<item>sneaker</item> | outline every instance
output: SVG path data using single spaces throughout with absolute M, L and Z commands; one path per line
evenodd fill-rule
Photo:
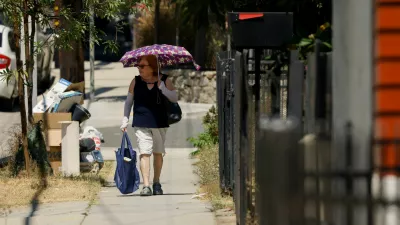
M 140 194 L 142 196 L 151 196 L 152 195 L 152 191 L 150 187 L 145 186 L 145 188 L 144 186 Z
M 163 191 L 161 187 L 161 184 L 157 182 L 153 184 L 153 195 L 163 195 Z

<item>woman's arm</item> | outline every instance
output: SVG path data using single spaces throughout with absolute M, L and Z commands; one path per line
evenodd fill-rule
M 135 79 L 133 79 L 129 87 L 127 97 L 125 101 L 124 108 L 124 116 L 122 120 L 122 124 L 121 129 L 124 130 L 125 130 L 128 125 L 129 119 L 129 118 L 133 104 L 134 90 L 135 83 Z
M 172 102 L 177 102 L 178 100 L 178 96 L 175 88 L 171 80 L 167 78 L 165 81 L 165 85 L 162 81 L 159 87 L 163 94 Z

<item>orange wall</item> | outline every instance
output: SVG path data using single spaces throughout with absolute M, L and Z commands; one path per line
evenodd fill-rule
M 396 147 L 393 143 L 386 145 L 382 148 L 381 156 L 383 165 L 389 167 L 400 165 L 400 0 L 376 0 L 375 15 L 375 78 L 375 139 L 391 141 L 395 138 L 399 138 L 399 143 L 395 152 Z

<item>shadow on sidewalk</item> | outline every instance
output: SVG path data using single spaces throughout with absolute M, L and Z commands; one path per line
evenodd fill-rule
M 95 96 L 97 96 L 101 94 L 106 93 L 115 89 L 115 87 L 102 87 L 95 90 Z M 89 99 L 90 97 L 90 90 L 88 91 L 86 91 L 85 96 L 85 100 Z M 96 99 L 97 101 L 97 98 Z
M 109 62 L 104 61 L 100 61 L 96 63 L 95 62 L 94 69 L 95 70 L 111 70 L 114 68 L 103 68 L 106 66 L 112 63 L 111 61 Z M 86 68 L 85 71 L 85 72 L 90 71 L 90 68 Z
M 181 196 L 190 195 L 194 195 L 197 193 L 165 193 L 162 195 L 169 196 Z M 130 194 L 128 195 L 118 195 L 115 197 L 144 197 L 139 194 Z M 151 197 L 155 197 L 153 196 L 148 196 Z
M 115 101 L 113 102 L 121 101 L 125 101 L 127 96 L 128 95 L 123 95 L 119 96 L 114 96 L 100 97 L 96 97 L 95 100 L 98 101 Z

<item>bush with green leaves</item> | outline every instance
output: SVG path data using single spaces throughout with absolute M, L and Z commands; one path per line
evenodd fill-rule
M 212 106 L 207 113 L 203 118 L 203 120 L 204 132 L 200 133 L 197 137 L 191 137 L 187 140 L 193 144 L 193 146 L 197 148 L 197 151 L 193 152 L 192 155 L 196 155 L 201 149 L 214 145 L 215 145 L 219 142 L 218 131 L 218 115 L 217 110 L 215 106 Z

